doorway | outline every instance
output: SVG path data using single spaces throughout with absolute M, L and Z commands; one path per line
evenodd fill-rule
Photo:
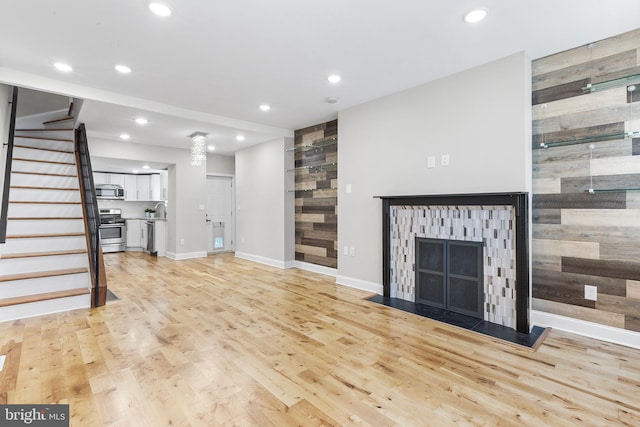
M 227 176 L 207 176 L 207 251 L 210 253 L 234 251 L 235 247 L 234 237 L 235 233 L 234 200 L 233 177 Z

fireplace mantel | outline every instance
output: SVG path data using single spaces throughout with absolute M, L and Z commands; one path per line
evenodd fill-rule
M 391 238 L 390 233 L 391 227 L 390 210 L 391 206 L 512 206 L 515 213 L 516 257 L 516 331 L 528 334 L 530 330 L 529 321 L 529 236 L 528 232 L 529 216 L 528 201 L 530 196 L 525 192 L 511 192 L 509 193 L 483 193 L 459 194 L 415 195 L 375 196 L 382 200 L 383 276 L 383 291 L 385 297 L 390 297 L 391 269 Z

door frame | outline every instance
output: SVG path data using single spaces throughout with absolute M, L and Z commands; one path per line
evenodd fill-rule
M 232 187 L 231 196 L 231 218 L 233 225 L 233 235 L 231 236 L 233 244 L 232 243 L 232 248 L 228 249 L 208 251 L 208 248 L 206 253 L 211 254 L 229 252 L 235 252 L 236 244 L 236 227 L 235 190 L 235 175 L 230 174 L 210 173 L 206 173 L 207 191 L 207 206 L 209 201 L 208 198 L 208 183 L 210 178 L 230 178 Z

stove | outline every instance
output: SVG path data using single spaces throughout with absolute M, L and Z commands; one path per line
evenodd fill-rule
M 126 220 L 121 217 L 121 208 L 112 208 L 108 209 L 99 209 L 100 221 L 100 225 L 99 229 L 100 233 L 100 239 L 103 253 L 125 251 L 126 245 Z

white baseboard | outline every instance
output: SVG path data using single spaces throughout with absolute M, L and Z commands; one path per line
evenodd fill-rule
M 549 313 L 533 310 L 531 310 L 531 324 L 543 327 L 549 327 L 604 341 L 640 349 L 640 333 L 599 324 Z
M 383 288 L 382 284 L 362 280 L 345 276 L 337 275 L 336 278 L 336 283 L 342 285 L 371 292 L 382 295 L 383 293 Z
M 286 262 L 269 258 L 251 254 L 235 251 L 235 257 L 267 265 L 275 267 L 282 269 L 290 268 L 288 266 L 289 262 Z
M 197 251 L 199 252 L 184 253 L 180 253 L 166 252 L 166 257 L 173 260 L 183 260 L 197 258 L 206 258 L 207 256 L 207 252 L 205 251 Z
M 293 261 L 291 266 L 288 268 L 298 268 L 304 270 L 326 275 L 336 278 L 338 273 L 337 269 L 310 263 L 299 261 Z

